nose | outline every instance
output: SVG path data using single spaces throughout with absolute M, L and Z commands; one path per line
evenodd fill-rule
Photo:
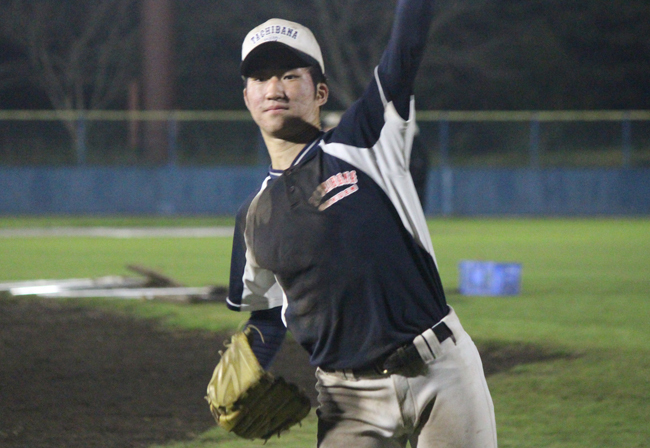
M 273 76 L 267 81 L 266 90 L 266 95 L 267 99 L 273 99 L 284 98 L 285 94 L 283 85 L 279 77 Z

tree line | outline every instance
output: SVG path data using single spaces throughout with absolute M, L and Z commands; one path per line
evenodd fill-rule
M 650 3 L 646 0 L 615 2 L 608 0 L 442 0 L 436 3 L 438 10 L 416 86 L 419 109 L 482 110 L 646 109 L 650 108 Z M 0 4 L 0 108 L 117 109 L 128 107 L 129 88 L 142 80 L 141 0 L 3 0 Z M 174 5 L 173 98 L 176 109 L 243 109 L 242 83 L 238 73 L 241 40 L 252 27 L 274 16 L 304 23 L 313 30 L 322 45 L 332 94 L 328 109 L 342 109 L 352 102 L 368 82 L 389 35 L 395 0 L 330 0 L 297 0 L 253 1 L 177 0 Z

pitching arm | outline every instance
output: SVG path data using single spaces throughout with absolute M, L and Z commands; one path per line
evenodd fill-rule
M 388 101 L 393 101 L 399 114 L 406 120 L 409 116 L 409 102 L 412 95 L 416 75 L 422 59 L 429 31 L 433 17 L 434 0 L 400 0 L 397 5 L 390 39 L 377 69 L 380 80 Z

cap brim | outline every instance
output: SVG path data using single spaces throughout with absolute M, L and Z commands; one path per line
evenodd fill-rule
M 242 62 L 240 68 L 240 72 L 242 76 L 247 77 L 256 71 L 271 68 L 289 69 L 302 67 L 319 66 L 318 61 L 305 53 L 279 42 L 267 42 L 258 46 L 251 51 Z

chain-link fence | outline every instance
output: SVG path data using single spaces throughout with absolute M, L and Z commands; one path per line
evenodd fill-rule
M 268 164 L 268 159 L 259 132 L 246 111 L 213 111 L 199 112 L 177 111 L 155 112 L 93 111 L 82 112 L 30 111 L 0 111 L 0 166 L 54 165 L 178 165 L 182 166 L 259 165 Z M 650 111 L 552 112 L 462 112 L 422 111 L 417 114 L 421 141 L 426 149 L 429 166 L 510 167 L 650 167 Z
M 424 111 L 417 115 L 422 137 L 433 149 L 430 159 L 434 165 L 480 167 L 635 167 L 650 166 L 650 112 L 642 111 L 508 112 L 448 112 Z

